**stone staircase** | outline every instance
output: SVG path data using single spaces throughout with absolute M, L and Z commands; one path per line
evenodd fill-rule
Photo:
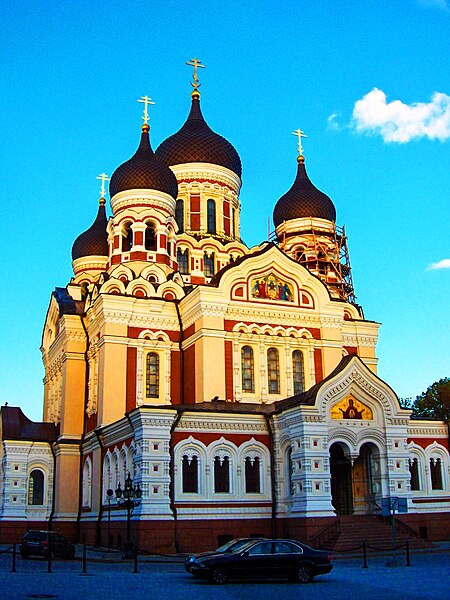
M 380 551 L 384 550 L 391 551 L 393 542 L 392 529 L 388 521 L 377 515 L 349 515 L 340 517 L 340 523 L 339 532 L 334 540 L 330 540 L 330 549 L 339 553 L 344 553 L 361 552 L 361 547 L 364 541 L 368 552 Z M 426 540 L 421 539 L 415 531 L 404 524 L 397 522 L 396 527 L 396 544 L 398 548 L 404 546 L 408 540 L 410 549 L 425 549 L 431 547 L 431 543 Z

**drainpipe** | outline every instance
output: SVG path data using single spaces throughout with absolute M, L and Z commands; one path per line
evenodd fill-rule
M 174 443 L 173 438 L 174 432 L 182 416 L 182 410 L 177 410 L 177 414 L 172 424 L 170 431 L 169 449 L 170 459 L 169 468 L 170 482 L 169 487 L 170 509 L 171 509 L 174 521 L 174 546 L 177 553 L 180 553 L 180 546 L 178 540 L 178 534 L 177 509 L 175 505 L 175 488 L 174 475 L 175 471 L 174 448 Z
M 274 439 L 274 436 L 272 424 L 272 415 L 264 415 L 267 427 L 269 433 L 271 466 L 270 473 L 271 484 L 272 500 L 271 523 L 271 534 L 272 538 L 277 538 L 277 524 L 276 522 L 277 504 L 275 472 Z

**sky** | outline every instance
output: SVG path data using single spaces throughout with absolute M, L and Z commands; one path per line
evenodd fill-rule
M 260 1 L 84 0 L 73 1 L 3 0 L 0 7 L 1 36 L 0 43 L 0 188 L 3 219 L 0 274 L 4 289 L 1 297 L 0 404 L 20 406 L 31 420 L 42 419 L 43 369 L 40 351 L 42 329 L 53 288 L 67 285 L 72 275 L 71 248 L 76 237 L 90 226 L 97 212 L 100 184 L 96 177 L 103 172 L 109 175 L 134 153 L 139 141 L 143 107 L 135 101 L 146 94 L 156 102 L 150 109 L 151 140 L 154 148 L 183 124 L 189 111 L 192 69 L 184 64 L 195 56 L 207 67 L 199 71 L 202 111 L 210 127 L 233 143 L 243 162 L 241 234 L 248 247 L 267 239 L 268 222 L 277 200 L 289 189 L 295 177 L 297 149 L 292 132 L 300 127 L 308 137 L 302 141 L 308 174 L 315 185 L 332 198 L 337 210 L 337 225 L 345 225 L 357 298 L 367 319 L 382 323 L 377 351 L 380 377 L 389 383 L 400 397 L 415 397 L 435 381 L 450 374 L 449 311 L 450 283 L 450 2 L 443 0 L 322 0 Z

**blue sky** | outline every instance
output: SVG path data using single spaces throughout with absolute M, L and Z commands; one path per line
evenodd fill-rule
M 191 69 L 184 62 L 196 56 L 208 67 L 200 71 L 203 113 L 210 126 L 233 143 L 243 162 L 241 233 L 249 247 L 267 238 L 267 221 L 278 198 L 290 188 L 296 172 L 296 140 L 290 133 L 299 127 L 308 134 L 303 146 L 309 175 L 317 187 L 329 195 L 336 205 L 338 225 L 346 226 L 357 297 L 368 319 L 382 322 L 378 347 L 379 373 L 402 397 L 415 396 L 436 380 L 450 374 L 449 314 L 450 274 L 449 204 L 450 194 L 450 9 L 446 0 L 344 1 L 203 1 L 83 1 L 73 2 L 4 0 L 1 6 L 0 173 L 3 215 L 3 250 L 0 255 L 2 328 L 0 401 L 19 406 L 34 420 L 42 417 L 43 371 L 39 349 L 43 324 L 52 289 L 67 284 L 72 276 L 70 248 L 77 235 L 89 227 L 95 217 L 100 185 L 95 176 L 102 172 L 110 173 L 133 154 L 139 139 L 142 106 L 135 101 L 146 93 L 157 102 L 150 112 L 153 148 L 182 125 L 189 110 Z

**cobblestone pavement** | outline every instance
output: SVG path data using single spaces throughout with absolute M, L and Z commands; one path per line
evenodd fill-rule
M 213 599 L 236 600 L 263 600 L 267 599 L 288 600 L 299 597 L 303 600 L 316 599 L 376 600 L 380 599 L 407 600 L 448 600 L 450 596 L 450 553 L 412 556 L 412 566 L 387 566 L 388 558 L 370 558 L 368 569 L 363 569 L 361 560 L 334 560 L 334 569 L 330 574 L 319 577 L 310 585 L 292 584 L 281 582 L 259 582 L 231 583 L 224 586 L 215 586 L 203 581 L 196 580 L 185 572 L 181 562 L 162 562 L 148 561 L 139 563 L 139 573 L 133 574 L 133 562 L 89 562 L 87 566 L 88 573 L 83 575 L 81 561 L 53 561 L 51 573 L 47 573 L 47 562 L 41 559 L 17 560 L 17 573 L 10 573 L 10 558 L 0 554 L 0 600 L 27 600 L 31 598 L 52 598 L 56 600 L 83 600 L 90 597 L 100 600 L 121 600 L 125 597 L 137 599 L 148 598 L 159 600 L 209 600 Z

